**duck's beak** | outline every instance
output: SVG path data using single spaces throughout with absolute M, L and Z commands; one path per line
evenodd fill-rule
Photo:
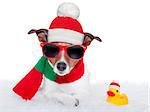
M 107 91 L 108 96 L 111 96 L 112 97 L 116 95 L 111 91 Z

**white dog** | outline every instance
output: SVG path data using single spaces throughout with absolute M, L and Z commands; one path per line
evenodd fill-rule
M 52 81 L 51 81 L 45 77 L 41 86 L 40 92 L 42 92 L 46 98 L 50 98 L 64 105 L 78 106 L 81 101 L 85 99 L 83 98 L 89 94 L 89 73 L 85 65 L 84 67 L 84 72 L 83 76 L 79 79 L 73 82 L 69 83 L 65 83 L 59 84 Z M 53 58 L 48 58 L 48 62 L 50 66 L 52 66 L 55 73 L 61 76 L 64 76 L 72 70 L 73 70 L 75 66 L 79 63 L 80 59 L 73 59 L 67 56 L 64 49 L 62 49 L 58 55 Z M 37 30 L 33 29 L 28 33 L 30 34 L 35 32 L 37 35 L 40 42 L 45 42 L 48 38 L 48 30 L 44 29 L 41 29 Z M 91 45 L 90 44 L 93 39 L 98 39 L 96 40 L 101 41 L 101 39 L 92 35 L 88 33 L 84 33 L 84 41 L 82 45 L 85 46 Z M 73 44 L 61 42 L 50 42 L 50 44 L 53 44 L 57 46 L 64 46 L 68 47 L 73 46 Z M 49 39 L 48 41 L 48 46 L 49 44 Z
M 44 75 L 44 80 L 43 78 L 40 91 L 47 99 L 52 99 L 64 105 L 78 106 L 80 102 L 84 99 L 84 96 L 88 95 L 89 91 L 89 74 L 87 71 L 86 67 L 84 66 L 83 59 L 84 53 L 87 47 L 91 43 L 93 39 L 95 39 L 101 42 L 101 39 L 98 37 L 96 37 L 89 33 L 84 33 L 80 24 L 77 20 L 77 18 L 79 15 L 79 10 L 77 6 L 71 3 L 64 3 L 59 6 L 58 11 L 58 17 L 55 18 L 51 24 L 49 29 L 42 29 L 36 30 L 34 29 L 30 30 L 28 34 L 36 33 L 41 44 L 43 55 L 44 60 L 47 61 L 47 65 L 50 69 L 46 69 L 46 72 L 51 70 L 52 71 L 48 75 Z M 53 79 L 49 78 L 51 74 L 55 74 Z M 21 91 L 18 95 L 26 95 Z M 34 69 L 35 70 L 30 72 L 32 72 L 41 74 Z M 38 66 L 38 70 L 42 68 Z M 17 93 L 18 93 L 15 89 L 13 90 Z M 31 98 L 27 98 L 25 99 L 29 99 Z

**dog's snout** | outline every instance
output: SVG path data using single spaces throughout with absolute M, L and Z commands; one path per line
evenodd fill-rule
M 59 62 L 57 65 L 57 69 L 60 71 L 64 71 L 67 67 L 66 63 L 62 62 Z

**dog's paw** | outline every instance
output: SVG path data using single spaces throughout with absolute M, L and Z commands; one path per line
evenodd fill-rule
M 76 108 L 79 104 L 79 100 L 78 99 L 74 99 L 76 100 L 75 106 Z
M 65 95 L 63 96 L 59 96 L 61 97 L 56 96 L 58 97 L 53 97 L 52 99 L 55 103 L 66 106 L 75 107 L 79 106 L 79 100 L 78 99 L 73 97 L 69 95 Z

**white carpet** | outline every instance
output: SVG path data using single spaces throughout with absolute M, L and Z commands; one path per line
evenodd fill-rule
M 12 88 L 16 82 L 14 81 L 1 81 L 0 84 L 0 112 L 148 112 L 148 84 L 144 83 L 139 84 L 131 83 L 121 83 L 121 92 L 126 93 L 128 96 L 129 100 L 129 104 L 125 106 L 117 106 L 110 104 L 105 101 L 107 96 L 106 94 L 107 88 L 109 83 L 105 82 L 102 82 L 98 84 L 94 84 L 90 86 L 92 86 L 91 94 L 91 97 L 86 99 L 85 103 L 76 107 L 67 107 L 62 105 L 58 105 L 53 102 L 48 102 L 43 99 L 42 100 L 42 96 L 39 97 L 39 99 L 34 99 L 30 101 L 26 102 L 27 101 L 23 100 L 12 92 Z

